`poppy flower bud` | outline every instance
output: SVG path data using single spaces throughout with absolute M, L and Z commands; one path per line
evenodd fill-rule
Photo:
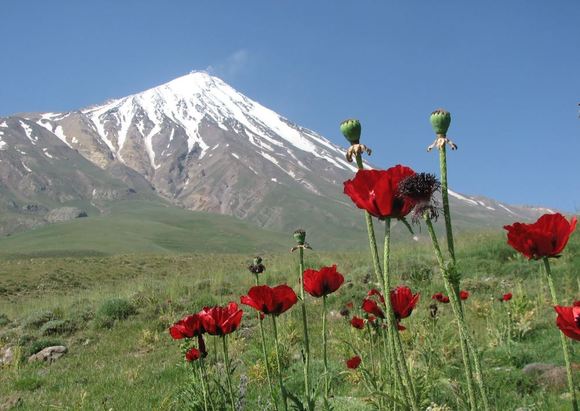
M 434 131 L 438 135 L 446 136 L 446 134 L 450 125 L 451 120 L 451 116 L 449 112 L 443 109 L 437 109 L 433 111 L 430 117 L 430 121 Z
M 352 144 L 359 144 L 361 133 L 361 125 L 358 119 L 348 119 L 341 122 L 340 127 L 342 133 L 347 140 Z
M 293 236 L 298 245 L 303 245 L 305 244 L 306 232 L 305 230 L 301 229 L 297 229 L 293 234 Z

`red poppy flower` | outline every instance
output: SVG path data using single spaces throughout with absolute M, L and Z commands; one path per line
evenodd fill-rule
M 445 296 L 443 296 L 440 301 L 441 303 L 448 304 L 450 301 L 449 297 Z
M 508 244 L 521 253 L 529 259 L 539 259 L 545 257 L 558 257 L 565 247 L 571 234 L 575 229 L 577 222 L 576 216 L 569 221 L 559 213 L 555 214 L 546 214 L 542 216 L 533 224 L 516 223 L 504 227 L 508 232 Z
M 463 290 L 461 290 L 459 294 L 460 299 L 462 300 L 466 300 L 468 299 L 470 294 L 469 291 Z
M 197 360 L 201 357 L 201 352 L 197 349 L 194 347 L 193 347 L 187 351 L 185 355 L 186 360 L 189 362 L 191 362 Z
M 400 286 L 390 291 L 391 304 L 392 304 L 396 319 L 399 320 L 407 317 L 411 314 L 417 303 L 419 299 L 420 293 L 413 294 L 410 288 L 405 286 Z
M 377 296 L 384 305 L 385 301 L 384 297 L 381 293 L 381 292 L 376 289 L 371 289 L 367 294 L 367 296 L 371 297 L 373 296 Z
M 292 288 L 284 284 L 272 288 L 266 285 L 252 287 L 248 292 L 248 295 L 240 298 L 241 303 L 252 307 L 265 314 L 279 315 L 283 313 L 293 306 L 297 301 L 297 297 Z
M 361 360 L 360 356 L 355 356 L 351 358 L 347 360 L 346 359 L 346 364 L 349 369 L 354 369 L 358 368 L 362 360 Z
M 202 320 L 202 323 L 207 333 L 211 335 L 225 335 L 233 332 L 239 327 L 243 314 L 243 312 L 235 302 L 230 302 L 227 306 L 223 307 L 219 306 L 209 307 L 205 307 L 199 314 Z
M 556 324 L 565 335 L 572 339 L 580 341 L 580 301 L 576 301 L 572 306 L 556 306 L 554 307 L 558 315 L 556 320 Z
M 352 301 L 350 301 L 346 303 L 345 306 L 346 308 L 350 310 L 354 308 L 354 305 Z
M 436 293 L 432 295 L 432 299 L 436 300 L 440 302 L 445 297 L 443 293 L 439 292 Z
M 363 299 L 363 303 L 361 308 L 366 312 L 370 314 L 372 314 L 380 318 L 384 319 L 385 317 L 383 310 L 378 306 L 377 302 L 371 299 L 367 298 Z
M 343 275 L 337 272 L 336 265 L 329 267 L 323 267 L 318 271 L 311 269 L 304 270 L 303 279 L 304 290 L 314 297 L 321 297 L 333 293 L 343 284 L 344 280 Z
M 359 329 L 363 329 L 365 325 L 364 319 L 356 316 L 355 316 L 351 319 L 350 323 L 353 327 Z
M 512 298 L 512 293 L 507 293 L 500 297 L 500 301 L 505 302 L 510 301 Z
M 385 218 L 390 217 L 397 218 L 401 218 L 407 215 L 414 207 L 414 201 L 408 197 L 404 197 L 400 194 L 399 187 L 399 183 L 406 178 L 416 173 L 411 168 L 400 165 L 398 165 L 385 170 L 359 170 L 355 175 L 354 179 L 344 182 L 344 193 L 350 197 L 357 207 L 366 210 L 372 215 L 379 218 Z
M 205 331 L 202 323 L 201 318 L 198 314 L 194 314 L 184 318 L 180 320 L 174 324 L 169 328 L 170 335 L 175 339 L 191 338 L 195 336 L 203 334 Z

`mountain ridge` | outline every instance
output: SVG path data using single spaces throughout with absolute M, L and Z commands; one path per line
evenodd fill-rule
M 326 232 L 321 238 L 339 238 L 345 231 L 363 237 L 358 211 L 342 193 L 342 182 L 350 178 L 357 169 L 344 158 L 345 149 L 316 133 L 300 126 L 240 93 L 218 78 L 203 72 L 192 72 L 146 91 L 65 113 L 27 113 L 25 117 L 11 116 L 0 119 L 0 172 L 0 197 L 10 215 L 22 218 L 21 208 L 37 204 L 49 210 L 59 206 L 79 205 L 100 213 L 118 199 L 159 197 L 179 207 L 234 216 L 271 229 L 287 231 L 303 225 Z M 451 200 L 459 230 L 505 223 L 515 219 L 530 220 L 540 215 L 543 210 L 508 205 L 480 196 L 468 196 L 451 191 Z M 42 223 L 41 215 L 34 224 Z M 3 230 L 8 234 L 14 227 Z

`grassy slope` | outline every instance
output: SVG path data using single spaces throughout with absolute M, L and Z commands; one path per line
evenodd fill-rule
M 13 323 L 0 328 L 0 344 L 21 341 L 24 351 L 29 345 L 26 338 L 39 339 L 38 330 L 22 327 L 25 319 L 42 309 L 50 309 L 60 318 L 77 321 L 79 329 L 71 335 L 56 336 L 68 345 L 70 353 L 54 364 L 12 366 L 0 372 L 0 397 L 19 396 L 23 401 L 22 409 L 183 409 L 173 404 L 187 380 L 187 370 L 183 368 L 178 344 L 169 338 L 166 329 L 174 320 L 203 306 L 237 299 L 254 281 L 245 269 L 251 255 L 188 255 L 13 259 L 3 261 L 0 277 L 0 313 L 6 313 Z M 545 391 L 520 371 L 523 365 L 534 361 L 562 363 L 557 331 L 538 262 L 526 262 L 506 246 L 502 236 L 465 238 L 458 248 L 462 271 L 465 275 L 464 286 L 473 293 L 466 306 L 466 314 L 481 348 L 494 409 L 514 409 L 525 406 L 538 410 L 567 409 L 567 402 L 559 397 L 563 390 Z M 428 374 L 428 397 L 457 409 L 461 407 L 453 393 L 463 381 L 455 332 L 448 306 L 440 306 L 440 319 L 435 327 L 429 319 L 429 296 L 442 288 L 429 248 L 417 244 L 413 247 L 396 247 L 394 267 L 398 282 L 404 282 L 422 294 L 420 304 L 405 324 L 408 329 L 403 335 L 416 372 L 424 372 L 428 358 L 433 365 Z M 332 371 L 339 376 L 333 386 L 336 395 L 335 410 L 365 410 L 364 390 L 355 373 L 344 372 L 343 360 L 352 354 L 345 341 L 360 347 L 362 335 L 349 327 L 344 319 L 330 317 L 330 356 Z M 231 342 L 237 367 L 235 382 L 243 375 L 249 378 L 247 398 L 248 409 L 256 409 L 257 397 L 265 395 L 257 328 L 252 312 L 247 310 L 243 329 L 235 334 Z M 314 267 L 337 263 L 348 283 L 329 299 L 330 307 L 336 311 L 347 301 L 354 300 L 358 303 L 372 284 L 367 282 L 370 271 L 366 253 L 308 253 L 307 265 Z M 299 309 L 295 308 L 280 318 L 287 383 L 292 391 L 298 392 L 301 385 Z M 579 295 L 577 270 L 580 265 L 580 238 L 576 235 L 562 258 L 553 263 L 561 300 L 568 302 Z M 78 320 L 80 313 L 97 311 L 102 302 L 113 296 L 126 297 L 138 307 L 138 314 L 107 329 L 100 328 L 95 320 Z M 296 262 L 291 254 L 264 255 L 268 269 L 262 280 L 270 284 L 285 282 L 295 285 Z M 514 331 L 522 334 L 508 349 L 501 337 L 505 332 L 505 305 L 498 303 L 495 297 L 511 290 L 515 296 L 510 306 L 516 322 Z M 309 298 L 316 376 L 320 368 L 320 301 Z M 211 339 L 208 344 L 212 356 L 214 352 Z M 223 375 L 213 368 L 213 375 Z M 578 351 L 573 358 L 578 362 Z
M 198 252 L 262 252 L 268 250 L 283 250 L 285 238 L 283 234 L 254 227 L 250 224 L 231 217 L 199 212 L 194 212 L 154 202 L 142 201 L 126 201 L 113 204 L 109 212 L 103 215 L 77 219 L 68 222 L 48 225 L 0 239 L 0 253 L 6 255 L 41 256 L 92 255 L 125 254 L 130 253 L 180 253 L 193 251 Z

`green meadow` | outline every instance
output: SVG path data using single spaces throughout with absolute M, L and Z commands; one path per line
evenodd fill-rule
M 95 249 L 83 249 L 81 233 L 62 224 L 23 233 L 0 242 L 3 254 L 0 264 L 0 347 L 12 347 L 16 359 L 0 369 L 0 409 L 10 403 L 19 410 L 184 410 L 201 388 L 191 383 L 191 369 L 183 359 L 179 341 L 172 340 L 167 330 L 173 322 L 206 306 L 237 300 L 255 283 L 247 268 L 259 248 L 267 269 L 260 279 L 268 285 L 287 283 L 297 289 L 298 268 L 297 257 L 289 252 L 293 238 L 260 230 L 252 232 L 235 220 L 223 219 L 225 233 L 239 226 L 239 235 L 210 236 L 221 225 L 180 220 L 181 215 L 159 221 L 152 206 L 150 220 L 132 219 L 130 208 L 114 223 L 121 234 L 114 243 L 104 243 Z M 563 361 L 555 319 L 540 262 L 529 262 L 505 244 L 505 237 L 500 233 L 460 236 L 457 248 L 463 288 L 472 293 L 464 307 L 481 355 L 493 410 L 564 410 L 570 408 L 565 386 L 521 371 L 525 365 L 537 362 L 562 365 Z M 394 244 L 393 267 L 396 284 L 405 284 L 422 295 L 416 310 L 403 322 L 408 329 L 401 333 L 423 409 L 458 410 L 467 408 L 460 349 L 450 305 L 439 304 L 436 320 L 430 317 L 431 294 L 444 290 L 436 262 L 428 244 Z M 329 298 L 329 321 L 330 367 L 333 374 L 332 401 L 335 410 L 373 410 L 359 370 L 347 370 L 344 361 L 366 347 L 365 332 L 353 328 L 339 312 L 349 301 L 355 303 L 351 314 L 361 315 L 360 304 L 367 291 L 376 286 L 367 251 L 321 252 L 315 250 L 306 252 L 306 266 L 315 268 L 336 263 L 346 279 L 344 286 Z M 241 329 L 231 335 L 230 346 L 234 368 L 234 389 L 244 410 L 271 409 L 255 312 L 246 306 Z M 281 317 L 282 371 L 288 390 L 300 396 L 302 384 L 300 307 L 296 306 Z M 562 257 L 552 262 L 561 301 L 568 304 L 580 295 L 580 237 L 575 233 Z M 321 374 L 321 301 L 308 297 L 314 377 Z M 46 346 L 64 344 L 69 352 L 53 363 L 27 363 L 28 356 Z M 223 379 L 223 358 L 208 335 L 209 373 L 218 380 Z M 90 235 L 99 238 L 99 229 L 106 230 L 96 218 Z M 508 291 L 515 295 L 510 302 L 500 303 L 497 298 Z M 573 363 L 580 363 L 578 345 L 574 344 Z M 362 365 L 375 366 L 366 357 Z M 274 356 L 271 339 L 268 354 Z M 269 336 L 271 323 L 264 323 Z

